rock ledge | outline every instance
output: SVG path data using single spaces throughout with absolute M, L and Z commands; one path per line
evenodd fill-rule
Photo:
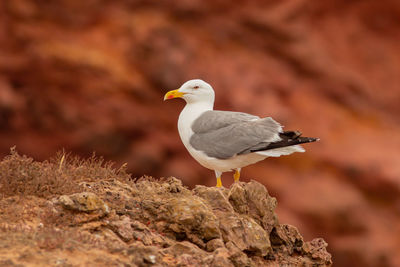
M 230 189 L 199 186 L 189 191 L 179 180 L 173 177 L 159 181 L 149 178 L 142 178 L 135 182 L 125 183 L 117 179 L 90 181 L 81 183 L 82 192 L 65 195 L 54 196 L 49 199 L 32 196 L 11 196 L 1 199 L 0 207 L 6 209 L 0 215 L 0 237 L 3 241 L 0 250 L 1 261 L 0 266 L 21 266 L 28 263 L 39 265 L 81 266 L 93 264 L 97 266 L 287 266 L 332 266 L 331 255 L 326 251 L 327 243 L 319 238 L 306 243 L 295 227 L 289 225 L 279 224 L 274 210 L 277 204 L 276 199 L 270 196 L 264 186 L 255 181 L 234 184 Z M 15 218 L 7 217 L 7 210 L 15 212 Z

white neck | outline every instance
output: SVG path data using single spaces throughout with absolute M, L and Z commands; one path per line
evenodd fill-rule
M 186 105 L 180 114 L 178 121 L 178 129 L 181 139 L 185 146 L 187 146 L 189 142 L 190 137 L 193 133 L 191 127 L 193 123 L 200 115 L 206 111 L 213 110 L 213 102 L 197 102 L 193 103 L 187 103 Z

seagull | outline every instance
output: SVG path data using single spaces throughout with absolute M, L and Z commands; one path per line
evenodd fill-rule
M 176 98 L 183 98 L 187 103 L 179 115 L 178 124 L 178 129 L 181 140 L 191 156 L 203 166 L 215 172 L 217 182 L 216 187 L 222 187 L 221 177 L 223 172 L 234 171 L 234 181 L 239 182 L 241 168 L 263 160 L 268 157 L 277 157 L 305 151 L 299 144 L 318 141 L 318 138 L 302 137 L 300 131 L 283 131 L 282 126 L 270 117 L 261 118 L 257 116 L 240 112 L 214 110 L 215 93 L 211 85 L 200 79 L 194 79 L 186 82 L 178 89 L 167 92 L 164 97 L 164 101 Z

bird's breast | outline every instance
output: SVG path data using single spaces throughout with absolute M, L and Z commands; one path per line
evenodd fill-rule
M 184 145 L 185 145 L 187 149 L 190 141 L 190 138 L 193 134 L 192 126 L 195 120 L 205 112 L 212 109 L 213 108 L 208 105 L 203 105 L 200 103 L 196 104 L 187 104 L 184 108 L 180 114 L 178 121 L 178 128 L 179 134 Z

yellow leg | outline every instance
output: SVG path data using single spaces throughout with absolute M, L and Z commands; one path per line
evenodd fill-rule
M 217 182 L 216 187 L 222 187 L 222 184 L 221 177 L 217 177 Z
M 234 175 L 234 180 L 235 182 L 239 182 L 240 176 L 240 169 L 236 169 Z

